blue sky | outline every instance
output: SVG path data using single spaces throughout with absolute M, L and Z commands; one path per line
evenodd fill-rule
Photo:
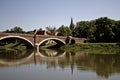
M 106 17 L 106 16 L 112 19 L 119 20 L 120 20 L 120 0 L 0 0 L 0 31 L 4 31 L 4 30 L 12 28 L 16 26 L 20 26 L 24 30 L 26 31 L 31 30 L 42 28 L 45 29 L 45 27 L 49 26 L 53 27 L 57 27 L 57 28 L 61 26 L 62 25 L 69 26 L 71 17 L 73 18 L 74 22 L 75 23 L 79 21 L 83 21 L 93 20 L 102 17 Z

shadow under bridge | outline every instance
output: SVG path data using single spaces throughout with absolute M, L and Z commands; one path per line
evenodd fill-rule
M 6 45 L 12 43 L 14 44 L 13 48 L 14 47 L 21 45 L 25 45 L 27 49 L 32 48 L 34 47 L 32 42 L 25 38 L 20 36 L 7 36 L 0 38 L 0 45 Z
M 65 41 L 61 40 L 63 39 L 55 38 L 49 38 L 42 40 L 38 45 L 39 47 L 43 46 L 47 46 L 49 48 L 60 48 L 60 47 L 65 45 L 66 44 Z

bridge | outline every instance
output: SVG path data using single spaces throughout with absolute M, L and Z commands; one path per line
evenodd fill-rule
M 8 41 L 12 41 L 14 39 L 20 40 L 22 42 L 28 47 L 26 48 L 33 48 L 34 46 L 38 46 L 38 47 L 42 45 L 43 43 L 44 45 L 47 41 L 51 40 L 57 43 L 57 44 L 62 46 L 66 44 L 66 43 L 70 43 L 72 39 L 73 41 L 74 39 L 75 43 L 81 43 L 85 42 L 86 39 L 84 38 L 77 38 L 73 37 L 68 39 L 68 42 L 66 42 L 67 37 L 59 36 L 50 36 L 46 35 L 45 37 L 45 35 L 41 35 L 27 34 L 13 33 L 0 33 L 0 44 L 6 40 Z

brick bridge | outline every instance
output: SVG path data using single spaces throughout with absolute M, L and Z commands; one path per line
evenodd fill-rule
M 36 36 L 33 34 L 27 34 L 13 33 L 0 33 L 0 42 L 3 40 L 7 39 L 11 39 L 12 38 L 21 40 L 26 44 L 28 45 L 26 46 L 33 47 L 36 45 L 39 46 L 44 43 L 48 41 L 48 40 L 52 40 L 56 42 L 60 45 L 65 45 L 66 44 L 65 39 L 66 41 L 66 37 L 60 36 L 50 36 L 46 35 L 48 36 L 42 35 L 36 35 Z M 73 37 L 72 39 L 74 39 L 76 43 L 82 43 L 87 39 L 83 38 L 77 38 Z

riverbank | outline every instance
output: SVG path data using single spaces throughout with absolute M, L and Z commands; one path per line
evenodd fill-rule
M 70 45 L 66 45 L 62 47 L 61 48 L 61 49 L 66 51 L 67 52 L 84 52 L 92 54 L 99 54 L 97 53 L 102 54 L 113 54 L 120 53 L 120 44 L 114 43 L 77 43 L 75 44 Z
M 63 51 L 75 53 L 76 52 L 81 53 L 96 54 L 120 54 L 120 44 L 114 43 L 75 43 L 77 44 L 66 45 L 61 47 L 61 48 Z M 18 46 L 14 46 L 17 44 L 12 44 L 12 43 L 4 46 L 0 46 L 0 50 L 7 50 L 14 49 L 22 51 L 26 49 L 26 47 L 22 44 Z M 47 47 L 43 47 L 41 48 L 45 48 Z

